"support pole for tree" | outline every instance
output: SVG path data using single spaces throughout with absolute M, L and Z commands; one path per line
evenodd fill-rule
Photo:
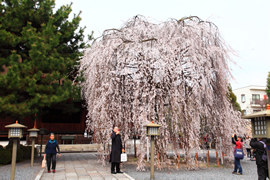
M 14 138 L 13 141 L 13 145 L 12 156 L 11 171 L 11 175 L 10 180 L 14 180 L 15 178 L 15 172 L 16 162 L 17 148 L 17 138 Z
M 223 166 L 224 162 L 223 155 L 222 152 L 223 154 L 222 149 L 222 140 L 220 136 L 219 138 L 220 145 L 220 149 L 221 163 Z
M 195 162 L 197 166 L 198 153 L 195 153 Z
M 146 138 L 147 144 L 147 162 L 149 162 L 149 141 L 148 137 Z
M 150 180 L 154 180 L 154 136 L 151 136 L 151 169 L 150 176 Z
M 136 146 L 136 136 L 134 134 L 134 157 L 136 158 L 137 157 Z

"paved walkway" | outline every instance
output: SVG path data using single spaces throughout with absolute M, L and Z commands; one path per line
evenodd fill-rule
M 63 153 L 65 154 L 61 154 L 61 157 L 57 157 L 56 172 L 57 173 L 48 173 L 46 169 L 44 171 L 41 177 L 41 180 L 127 180 L 134 179 L 125 174 L 118 174 L 112 175 L 110 172 L 110 164 L 107 164 L 105 167 L 100 164 L 102 163 L 97 162 L 97 158 L 95 154 L 93 153 Z M 124 171 L 126 169 L 120 169 Z

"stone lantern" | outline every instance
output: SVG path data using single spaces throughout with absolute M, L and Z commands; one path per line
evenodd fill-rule
M 32 138 L 32 144 L 31 159 L 31 167 L 33 167 L 34 158 L 34 154 L 35 142 L 35 138 L 38 137 L 38 133 L 39 129 L 38 129 L 34 127 L 35 128 L 29 129 L 28 128 L 29 133 L 29 137 Z
M 8 134 L 8 138 L 22 138 L 23 136 L 22 128 L 23 130 L 23 128 L 27 128 L 27 127 L 23 125 L 18 123 L 18 121 L 16 121 L 16 123 L 4 126 L 6 127 L 4 128 L 9 128 Z
M 23 137 L 23 133 L 22 129 L 27 127 L 23 125 L 18 123 L 18 121 L 16 121 L 16 123 L 4 126 L 6 127 L 4 128 L 9 128 L 8 134 L 8 138 L 12 138 L 13 140 L 13 147 L 12 154 L 11 171 L 11 175 L 10 179 L 13 180 L 15 179 L 15 171 L 16 163 L 17 147 L 17 140 Z
M 267 151 L 268 166 L 269 168 L 270 166 L 270 127 L 270 105 L 268 104 L 266 108 L 266 110 L 250 114 L 246 115 L 241 118 L 246 119 L 251 119 L 252 131 L 252 137 L 255 138 L 267 138 L 267 144 L 266 142 L 267 148 L 266 147 Z M 270 174 L 270 170 L 268 167 L 268 173 Z
M 46 130 L 45 128 L 40 128 L 39 131 L 40 129 L 39 133 L 41 136 L 40 150 L 40 158 L 42 154 L 43 137 L 44 134 L 45 136 Z
M 270 105 L 267 105 L 267 106 L 266 110 L 257 112 L 255 113 L 249 114 L 242 117 L 244 119 L 251 119 L 252 133 L 252 137 L 255 138 L 262 138 L 262 137 L 266 138 L 270 138 Z
M 147 135 L 150 136 L 151 136 L 151 167 L 150 176 L 150 180 L 154 180 L 154 137 L 159 135 L 159 128 L 162 126 L 158 124 L 155 124 L 153 121 L 152 123 L 145 125 L 147 131 Z

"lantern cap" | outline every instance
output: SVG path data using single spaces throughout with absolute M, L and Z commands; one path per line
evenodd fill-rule
M 36 128 L 31 128 L 33 129 L 28 129 L 28 131 L 32 132 L 30 131 L 35 132 L 41 131 L 40 130 Z
M 26 128 L 28 127 L 18 123 L 18 121 L 15 121 L 17 122 L 9 125 L 6 125 L 5 128 Z
M 267 110 L 257 112 L 255 113 L 249 114 L 241 117 L 244 119 L 248 119 L 258 117 L 262 117 L 267 116 L 265 117 L 270 117 L 270 106 L 268 103 L 266 109 Z
M 161 125 L 157 124 L 155 124 L 152 120 L 152 123 L 144 125 L 146 126 L 144 127 L 161 127 Z

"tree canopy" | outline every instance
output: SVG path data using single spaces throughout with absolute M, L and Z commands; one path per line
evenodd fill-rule
M 81 20 L 80 13 L 74 16 L 70 22 L 68 19 L 72 10 L 71 5 L 65 5 L 54 11 L 55 4 L 54 0 L 3 0 L 0 6 L 0 79 L 0 116 L 9 116 L 13 118 L 22 118 L 35 113 L 42 114 L 47 107 L 55 106 L 57 108 L 68 108 L 70 112 L 78 110 L 71 103 L 81 100 L 80 93 L 80 89 L 72 84 L 77 73 L 77 66 L 82 54 L 82 50 L 86 45 L 84 38 L 84 28 L 79 26 Z
M 80 71 L 85 79 L 81 86 L 87 104 L 88 116 L 87 125 L 95 131 L 96 140 L 101 143 L 108 142 L 113 126 L 121 127 L 125 143 L 134 130 L 141 135 L 139 154 L 144 154 L 146 150 L 146 132 L 143 125 L 152 121 L 161 125 L 156 143 L 155 155 L 160 155 L 156 164 L 159 168 L 166 164 L 168 144 L 171 143 L 174 147 L 175 158 L 180 152 L 180 146 L 185 152 L 185 158 L 191 167 L 197 166 L 191 156 L 191 150 L 200 148 L 201 131 L 208 128 L 208 133 L 213 134 L 214 139 L 221 137 L 225 149 L 225 153 L 229 155 L 231 142 L 228 136 L 241 131 L 241 113 L 233 109 L 228 97 L 228 81 L 231 77 L 228 65 L 230 61 L 230 55 L 233 51 L 220 36 L 218 29 L 213 23 L 204 21 L 196 17 L 188 17 L 177 20 L 173 19 L 159 24 L 152 23 L 140 16 L 136 16 L 124 24 L 121 29 L 111 29 L 104 31 L 102 37 L 96 40 L 92 46 L 86 50 L 80 65 Z M 138 163 L 138 170 L 144 170 L 144 163 L 143 156 L 140 156 Z

